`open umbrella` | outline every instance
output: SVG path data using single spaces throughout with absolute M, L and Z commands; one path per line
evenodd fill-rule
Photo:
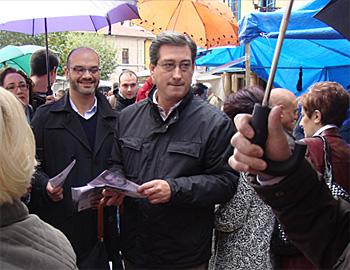
M 1 1 L 0 16 L 0 30 L 18 32 L 33 35 L 45 33 L 46 49 L 48 53 L 48 47 L 47 33 L 51 32 L 72 31 L 96 31 L 101 28 L 114 23 L 131 19 L 139 18 L 134 0 L 116 0 L 110 1 L 106 0 L 87 0 L 79 1 L 75 0 L 67 1 L 60 1 L 56 0 L 50 1 L 21 1 Z M 46 60 L 47 66 L 48 82 L 50 82 L 49 75 L 48 54 Z
M 168 30 L 184 33 L 188 34 L 196 43 L 199 47 L 207 48 L 228 45 L 238 45 L 238 29 L 237 22 L 228 6 L 221 1 L 215 0 L 165 0 L 161 1 L 157 0 L 138 0 L 138 9 L 141 19 L 132 21 L 155 34 Z
M 350 24 L 349 20 L 350 4 L 350 0 L 331 0 L 321 11 L 317 13 L 314 17 L 322 21 L 330 26 L 345 37 L 346 39 L 350 40 Z
M 33 53 L 38 50 L 45 48 L 40 46 L 34 45 L 27 45 L 19 46 L 9 45 L 0 49 L 0 68 L 4 66 L 8 66 L 21 70 L 27 74 L 29 77 L 30 73 L 30 58 L 32 54 Z

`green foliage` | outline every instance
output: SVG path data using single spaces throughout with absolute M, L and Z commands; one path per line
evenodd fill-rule
M 45 39 L 44 35 L 39 35 L 33 36 L 27 35 L 20 33 L 12 32 L 0 31 L 0 48 L 1 48 L 7 45 L 18 45 L 16 46 L 23 45 L 35 45 L 44 46 L 45 44 Z
M 68 54 L 71 49 L 78 47 L 90 47 L 94 49 L 98 53 L 100 57 L 101 67 L 101 79 L 108 79 L 109 76 L 117 66 L 117 61 L 116 57 L 117 53 L 117 49 L 113 46 L 112 42 L 106 39 L 103 34 L 91 33 L 78 33 L 68 32 L 67 35 L 67 41 L 64 48 L 61 52 L 61 56 L 65 58 L 64 62 L 66 65 L 66 59 Z
M 48 36 L 49 49 L 53 50 L 60 58 L 60 62 L 62 67 L 66 65 L 67 56 L 71 50 L 77 47 L 90 47 L 96 50 L 100 56 L 101 64 L 101 79 L 107 80 L 118 64 L 116 56 L 118 51 L 113 45 L 111 41 L 107 40 L 104 35 L 95 33 L 62 32 L 58 32 L 56 33 L 49 33 Z M 23 45 L 30 44 L 34 45 L 45 46 L 45 38 L 44 34 L 33 36 L 12 32 L 0 31 L 0 48 L 1 48 L 7 45 Z M 59 69 L 59 75 L 63 75 L 63 69 Z

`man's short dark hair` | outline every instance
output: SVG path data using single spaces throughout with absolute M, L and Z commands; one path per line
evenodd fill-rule
M 119 76 L 119 77 L 118 81 L 120 85 L 120 80 L 122 76 L 122 75 L 127 74 L 129 74 L 131 76 L 135 76 L 136 80 L 137 81 L 138 81 L 138 77 L 134 71 L 128 69 L 124 69 Z
M 208 87 L 202 83 L 195 83 L 192 87 L 193 94 L 195 95 L 202 96 L 208 89 Z
M 191 58 L 193 65 L 195 62 L 197 50 L 197 47 L 194 41 L 188 36 L 184 34 L 178 33 L 176 32 L 166 31 L 161 33 L 153 40 L 149 50 L 150 54 L 150 63 L 156 66 L 159 59 L 159 51 L 162 45 L 179 46 L 179 47 L 183 46 L 187 46 L 190 48 L 191 52 Z
M 47 74 L 46 65 L 46 51 L 44 48 L 33 53 L 30 60 L 31 76 L 43 76 L 43 75 Z M 57 68 L 59 64 L 59 59 L 54 53 L 49 50 L 49 71 L 52 71 L 55 67 Z

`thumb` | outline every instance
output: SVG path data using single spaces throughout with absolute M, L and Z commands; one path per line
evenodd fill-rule
M 286 135 L 283 128 L 281 121 L 281 116 L 282 110 L 280 106 L 276 106 L 272 108 L 272 109 L 269 115 L 268 124 L 268 138 L 266 144 L 265 152 L 268 158 L 275 161 L 280 161 L 288 159 L 291 154 Z

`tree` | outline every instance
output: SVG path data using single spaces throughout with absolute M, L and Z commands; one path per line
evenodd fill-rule
M 86 47 L 90 47 L 96 50 L 100 56 L 101 64 L 101 79 L 107 80 L 118 64 L 116 56 L 119 51 L 113 45 L 111 41 L 107 40 L 104 35 L 95 33 L 65 32 L 59 32 L 55 33 L 49 33 L 48 35 L 49 49 L 53 50 L 58 55 L 60 59 L 61 66 L 65 66 L 68 53 L 74 48 L 83 46 Z M 22 45 L 29 44 L 45 46 L 45 36 L 41 34 L 41 35 L 32 36 L 19 33 L 12 32 L 0 31 L 0 47 L 3 47 L 7 45 Z M 59 69 L 59 74 L 63 75 L 63 69 Z
M 61 47 L 56 49 L 61 50 L 61 55 L 65 60 L 68 54 L 71 49 L 78 47 L 90 47 L 96 50 L 100 57 L 101 75 L 101 79 L 108 79 L 110 75 L 116 67 L 118 65 L 116 56 L 119 50 L 114 47 L 112 42 L 106 39 L 103 35 L 95 33 L 78 33 L 69 32 L 67 35 L 67 41 L 64 48 Z

